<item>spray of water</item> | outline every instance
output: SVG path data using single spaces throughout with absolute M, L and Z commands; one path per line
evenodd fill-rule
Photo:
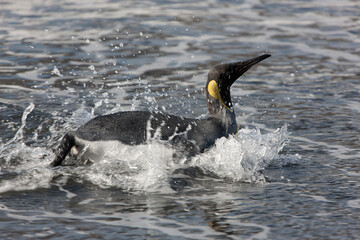
M 286 158 L 282 158 L 280 152 L 289 141 L 289 138 L 286 124 L 283 127 L 272 132 L 264 134 L 261 134 L 260 129 L 252 129 L 246 128 L 242 129 L 235 135 L 228 138 L 221 138 L 216 141 L 216 145 L 207 152 L 196 157 L 192 164 L 200 167 L 205 170 L 213 173 L 221 177 L 237 181 L 253 182 L 264 181 L 264 177 L 260 172 L 271 164 L 275 164 L 279 166 L 286 165 Z
M 42 148 L 36 147 L 29 147 L 24 142 L 24 129 L 26 125 L 26 121 L 29 114 L 34 110 L 35 106 L 32 102 L 24 111 L 22 115 L 20 127 L 12 139 L 0 146 L 0 161 L 2 162 L 0 168 L 1 179 L 3 179 L 0 183 L 0 192 L 24 190 L 29 190 L 44 187 L 50 187 L 50 181 L 53 175 L 52 171 L 44 167 L 46 163 L 38 161 L 44 152 Z
M 261 172 L 270 165 L 281 167 L 289 163 L 298 163 L 301 157 L 284 155 L 280 153 L 290 140 L 286 125 L 274 131 L 262 134 L 259 129 L 243 128 L 235 135 L 228 138 L 221 138 L 217 140 L 215 146 L 205 152 L 190 159 L 178 160 L 173 157 L 176 150 L 164 143 L 155 139 L 143 145 L 129 146 L 118 143 L 107 149 L 101 159 L 91 165 L 74 167 L 63 167 L 52 170 L 48 165 L 54 157 L 52 150 L 45 147 L 26 146 L 23 131 L 26 126 L 27 117 L 36 106 L 32 103 L 23 111 L 20 128 L 12 139 L 0 146 L 0 159 L 2 163 L 0 167 L 0 192 L 27 190 L 41 188 L 47 188 L 54 184 L 60 184 L 52 180 L 60 176 L 73 176 L 81 181 L 85 180 L 104 188 L 113 187 L 129 190 L 149 191 L 163 187 L 169 184 L 169 180 L 176 169 L 183 168 L 196 167 L 220 178 L 244 182 L 262 182 L 266 180 Z M 94 114 L 93 109 L 90 113 L 84 108 L 80 107 L 67 122 L 76 121 L 75 125 L 82 124 L 81 119 L 89 120 Z M 54 131 L 52 135 L 59 135 L 58 131 L 50 127 L 50 131 Z

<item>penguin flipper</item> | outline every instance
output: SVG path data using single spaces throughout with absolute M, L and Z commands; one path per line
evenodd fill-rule
M 51 167 L 55 167 L 61 165 L 64 160 L 71 149 L 75 144 L 75 140 L 74 136 L 70 133 L 67 133 L 62 139 L 60 145 L 54 152 L 56 156 L 55 158 L 50 164 Z

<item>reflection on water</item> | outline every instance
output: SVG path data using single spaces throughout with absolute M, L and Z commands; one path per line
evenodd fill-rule
M 176 238 L 211 239 L 220 238 L 243 239 L 299 239 L 307 238 L 354 239 L 360 234 L 358 209 L 359 191 L 360 126 L 359 122 L 360 96 L 359 74 L 360 56 L 358 1 L 284 1 L 271 3 L 262 1 L 118 1 L 100 0 L 88 2 L 34 0 L 30 1 L 2 1 L 0 9 L 0 143 L 1 234 L 2 238 L 96 238 Z M 184 166 L 171 161 L 172 150 L 155 143 L 136 149 L 123 148 L 123 161 L 105 160 L 93 166 L 51 169 L 46 167 L 53 157 L 52 149 L 65 132 L 76 128 L 97 115 L 124 110 L 157 110 L 189 117 L 206 117 L 207 111 L 204 92 L 207 70 L 216 63 L 248 59 L 263 52 L 270 52 L 272 57 L 247 73 L 234 84 L 231 91 L 238 124 L 245 128 L 232 138 L 219 140 L 213 149 L 187 163 L 191 167 L 200 167 L 204 172 L 175 171 Z

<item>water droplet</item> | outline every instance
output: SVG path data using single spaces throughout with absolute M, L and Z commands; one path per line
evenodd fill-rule
M 63 76 L 60 72 L 58 68 L 55 66 L 54 66 L 53 70 L 51 72 L 52 74 L 62 77 Z
M 88 68 L 92 71 L 93 71 L 93 74 L 97 74 L 97 70 L 96 72 L 95 67 L 94 65 L 90 65 Z

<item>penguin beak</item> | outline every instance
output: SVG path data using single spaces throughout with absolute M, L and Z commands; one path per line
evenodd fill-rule
M 207 98 L 209 95 L 213 98 L 218 100 L 227 108 L 231 111 L 232 103 L 231 105 L 230 88 L 231 86 L 236 80 L 253 66 L 258 63 L 267 58 L 271 56 L 270 54 L 264 54 L 257 57 L 244 61 L 225 64 L 220 64 L 215 66 L 209 71 L 207 85 L 206 84 L 207 92 Z
M 228 76 L 227 77 L 228 80 L 226 85 L 230 86 L 241 76 L 253 66 L 265 59 L 271 56 L 270 54 L 264 54 L 257 57 L 244 61 L 240 62 L 230 63 L 225 65 L 226 69 L 225 72 Z

